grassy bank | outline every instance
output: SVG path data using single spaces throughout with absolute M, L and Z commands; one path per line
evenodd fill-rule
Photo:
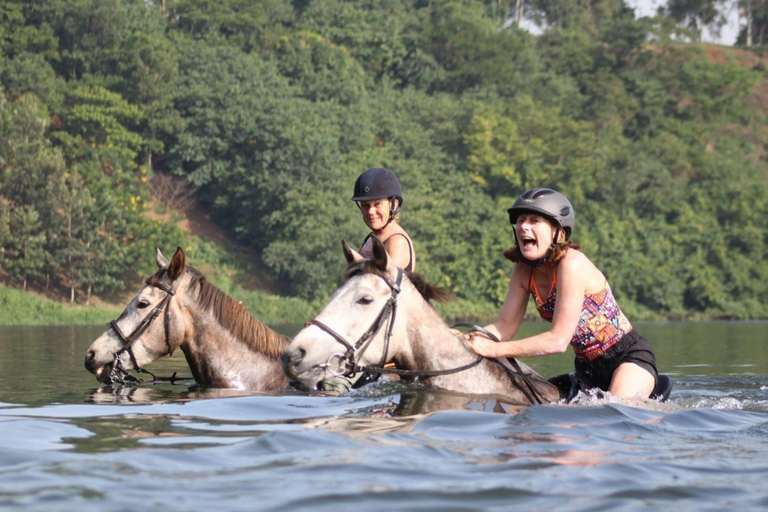
M 51 300 L 36 294 L 0 285 L 0 325 L 59 325 L 82 324 L 102 324 L 117 317 L 126 305 L 119 305 L 98 307 L 78 305 L 73 306 L 60 302 Z M 244 304 L 248 311 L 256 318 L 265 324 L 302 323 L 314 317 L 322 308 L 325 302 L 312 303 L 298 298 L 277 296 L 258 291 L 250 291 L 235 289 L 230 295 Z M 460 299 L 445 305 L 438 305 L 438 310 L 445 319 L 477 319 L 494 317 L 497 312 L 490 306 L 474 305 Z
M 99 307 L 77 305 L 72 307 L 65 303 L 54 301 L 35 294 L 0 285 L 0 325 L 60 325 L 83 324 L 102 324 L 117 317 L 124 308 L 125 304 Z M 229 294 L 235 299 L 242 302 L 249 312 L 260 321 L 267 324 L 302 323 L 316 316 L 324 305 L 325 301 L 309 302 L 299 298 L 278 296 L 259 291 L 249 291 L 237 288 Z M 497 317 L 500 308 L 492 304 L 477 304 L 461 299 L 456 299 L 446 304 L 435 304 L 439 313 L 449 324 L 458 321 L 470 321 L 484 324 Z M 644 314 L 635 310 L 630 306 L 632 315 L 628 314 L 634 321 L 659 320 L 658 315 Z M 525 320 L 539 320 L 534 307 L 530 302 Z
M 48 299 L 39 295 L 0 285 L 0 325 L 45 325 L 102 324 L 117 317 L 124 308 L 125 304 L 98 307 L 78 305 L 74 306 Z M 237 288 L 229 294 L 244 304 L 249 313 L 265 324 L 303 323 L 316 316 L 325 305 L 325 301 L 310 302 L 294 297 L 283 297 L 259 291 L 251 291 Z M 456 299 L 446 304 L 435 304 L 437 310 L 448 324 L 458 321 L 469 321 L 483 324 L 493 320 L 499 313 L 499 307 L 492 304 L 477 304 L 461 299 Z M 630 303 L 626 313 L 635 321 L 658 321 L 660 317 L 643 310 L 637 311 Z M 530 302 L 525 320 L 539 320 L 535 307 Z
M 124 308 L 125 304 L 99 307 L 78 305 L 73 306 L 46 298 L 36 294 L 0 285 L 0 325 L 89 325 L 103 324 L 117 317 Z M 267 324 L 303 322 L 315 316 L 320 307 L 296 298 L 274 296 L 261 292 L 238 290 L 232 293 L 233 298 L 242 302 L 251 314 L 262 322 Z
M 116 317 L 120 312 L 120 308 L 100 308 L 78 305 L 72 306 L 17 289 L 0 286 L 0 325 L 60 325 L 83 324 L 97 324 L 104 323 Z

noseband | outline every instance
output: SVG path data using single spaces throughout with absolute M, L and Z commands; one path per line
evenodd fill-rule
M 404 271 L 398 267 L 395 282 L 383 275 L 379 276 L 390 286 L 391 294 L 389 298 L 374 321 L 365 333 L 353 344 L 349 342 L 325 324 L 315 319 L 306 323 L 304 327 L 315 325 L 330 335 L 347 349 L 345 353 L 334 353 L 323 366 L 334 376 L 350 375 L 366 369 L 366 368 L 358 366 L 356 362 L 370 345 L 371 341 L 385 323 L 388 318 L 390 319 L 385 336 L 382 357 L 379 367 L 383 367 L 386 362 L 388 348 L 395 320 L 397 308 L 397 297 L 400 292 Z M 341 360 L 340 371 L 334 371 L 331 367 L 331 361 L 336 358 Z
M 134 343 L 151 325 L 158 315 L 165 309 L 164 322 L 165 341 L 168 349 L 168 355 L 172 355 L 173 350 L 171 346 L 170 335 L 170 300 L 175 294 L 181 280 L 177 278 L 170 288 L 159 282 L 152 283 L 151 278 L 146 280 L 146 284 L 152 287 L 158 288 L 166 293 L 165 297 L 158 303 L 127 337 L 119 327 L 116 320 L 108 321 L 107 326 L 111 327 L 123 343 L 123 347 L 115 353 L 112 370 L 110 374 L 110 380 L 123 383 L 127 380 L 138 382 L 140 381 L 129 374 L 122 366 L 121 356 L 124 351 L 128 353 L 135 370 L 139 372 L 146 372 L 138 364 L 132 349 Z

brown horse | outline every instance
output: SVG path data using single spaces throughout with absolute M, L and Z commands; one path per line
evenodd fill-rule
M 132 378 L 127 371 L 138 370 L 165 355 L 171 355 L 174 350 L 181 349 L 197 383 L 205 386 L 263 391 L 287 388 L 288 381 L 281 368 L 279 357 L 291 340 L 273 331 L 251 316 L 242 305 L 208 282 L 198 270 L 185 266 L 185 254 L 179 247 L 169 263 L 157 248 L 156 260 L 159 270 L 149 278 L 117 320 L 110 322 L 109 328 L 92 343 L 85 356 L 85 366 L 103 384 Z
M 524 404 L 554 402 L 562 398 L 561 391 L 524 364 L 513 361 L 514 368 L 509 368 L 509 362 L 479 358 L 460 337 L 454 335 L 429 302 L 430 298 L 439 298 L 445 294 L 415 274 L 405 273 L 393 264 L 381 243 L 374 238 L 373 259 L 367 260 L 344 243 L 344 251 L 349 265 L 346 273 L 347 281 L 332 297 L 329 303 L 317 317 L 298 333 L 282 357 L 286 374 L 307 389 L 315 389 L 320 382 L 333 376 L 346 375 L 362 371 L 377 373 L 387 364 L 394 361 L 403 379 L 419 379 L 440 388 L 463 393 L 501 396 L 514 403 Z

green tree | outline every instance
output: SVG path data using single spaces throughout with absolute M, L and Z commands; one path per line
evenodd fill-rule
M 283 36 L 294 21 L 295 13 L 291 3 L 278 0 L 270 0 L 255 2 L 244 0 L 165 0 L 163 3 L 171 23 L 179 30 L 192 37 L 206 36 L 215 33 L 227 38 L 246 52 L 271 48 Z
M 141 151 L 146 163 L 146 168 L 152 171 L 154 154 L 164 155 L 166 144 L 182 127 L 181 119 L 173 104 L 173 93 L 178 75 L 178 55 L 172 42 L 161 32 L 154 28 L 161 14 L 144 6 L 134 6 L 129 11 L 129 21 L 137 26 L 129 28 L 129 33 L 118 68 L 123 81 L 117 88 L 127 103 L 136 106 L 141 112 L 141 116 L 131 118 L 136 124 L 136 131 L 142 138 Z
M 23 290 L 27 289 L 28 279 L 41 276 L 46 257 L 44 248 L 45 236 L 38 212 L 30 206 L 13 209 L 9 221 L 9 227 L 8 246 L 5 252 L 6 258 L 5 266 L 14 277 L 21 281 Z
M 695 41 L 701 41 L 704 29 L 709 28 L 717 34 L 727 21 L 725 13 L 725 7 L 728 0 L 668 0 L 666 7 L 666 14 L 677 22 L 683 24 L 693 32 Z
M 114 74 L 116 63 L 119 62 L 121 49 L 127 34 L 126 3 L 122 0 L 34 0 L 28 7 L 26 14 L 27 24 L 52 32 L 58 43 L 58 53 L 51 61 L 58 74 L 69 80 L 77 80 L 86 77 L 106 77 Z
M 5 267 L 5 260 L 6 248 L 10 241 L 10 208 L 7 200 L 0 195 L 0 266 Z
M 361 65 L 370 79 L 376 81 L 389 77 L 399 80 L 409 77 L 413 80 L 428 84 L 430 75 L 440 74 L 436 63 L 419 48 L 420 34 L 429 11 L 407 1 L 357 0 L 351 1 L 329 0 L 325 1 L 310 1 L 300 12 L 300 26 L 318 35 L 338 47 L 343 48 Z M 421 74 L 420 79 L 412 75 Z
M 741 29 L 737 37 L 735 44 L 750 47 L 754 45 L 765 45 L 768 40 L 768 3 L 764 0 L 737 0 L 736 3 L 741 12 L 742 17 L 746 19 L 746 23 Z
M 532 39 L 520 31 L 501 29 L 495 21 L 486 17 L 483 5 L 475 1 L 458 0 L 434 5 L 430 22 L 426 27 L 422 49 L 432 55 L 445 71 L 445 78 L 440 89 L 452 92 L 459 92 L 482 86 L 494 86 L 502 95 L 511 96 L 521 92 L 533 93 L 537 78 L 541 72 L 536 58 Z
M 302 96 L 313 101 L 326 101 L 335 100 L 345 105 L 358 101 L 365 92 L 365 72 L 344 47 L 338 47 L 317 34 L 305 30 L 281 38 L 277 44 L 276 55 L 280 72 L 291 80 L 291 84 L 299 87 L 304 91 Z

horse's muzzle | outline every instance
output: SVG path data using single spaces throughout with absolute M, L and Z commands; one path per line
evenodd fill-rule
M 281 356 L 281 362 L 284 373 L 290 378 L 296 378 L 300 372 L 299 368 L 306 355 L 306 349 L 300 348 L 294 350 L 288 347 Z
M 95 375 L 98 382 L 105 384 L 111 384 L 112 380 L 111 376 L 112 372 L 113 364 L 101 365 L 89 365 L 89 363 L 86 359 L 85 367 L 88 371 Z

